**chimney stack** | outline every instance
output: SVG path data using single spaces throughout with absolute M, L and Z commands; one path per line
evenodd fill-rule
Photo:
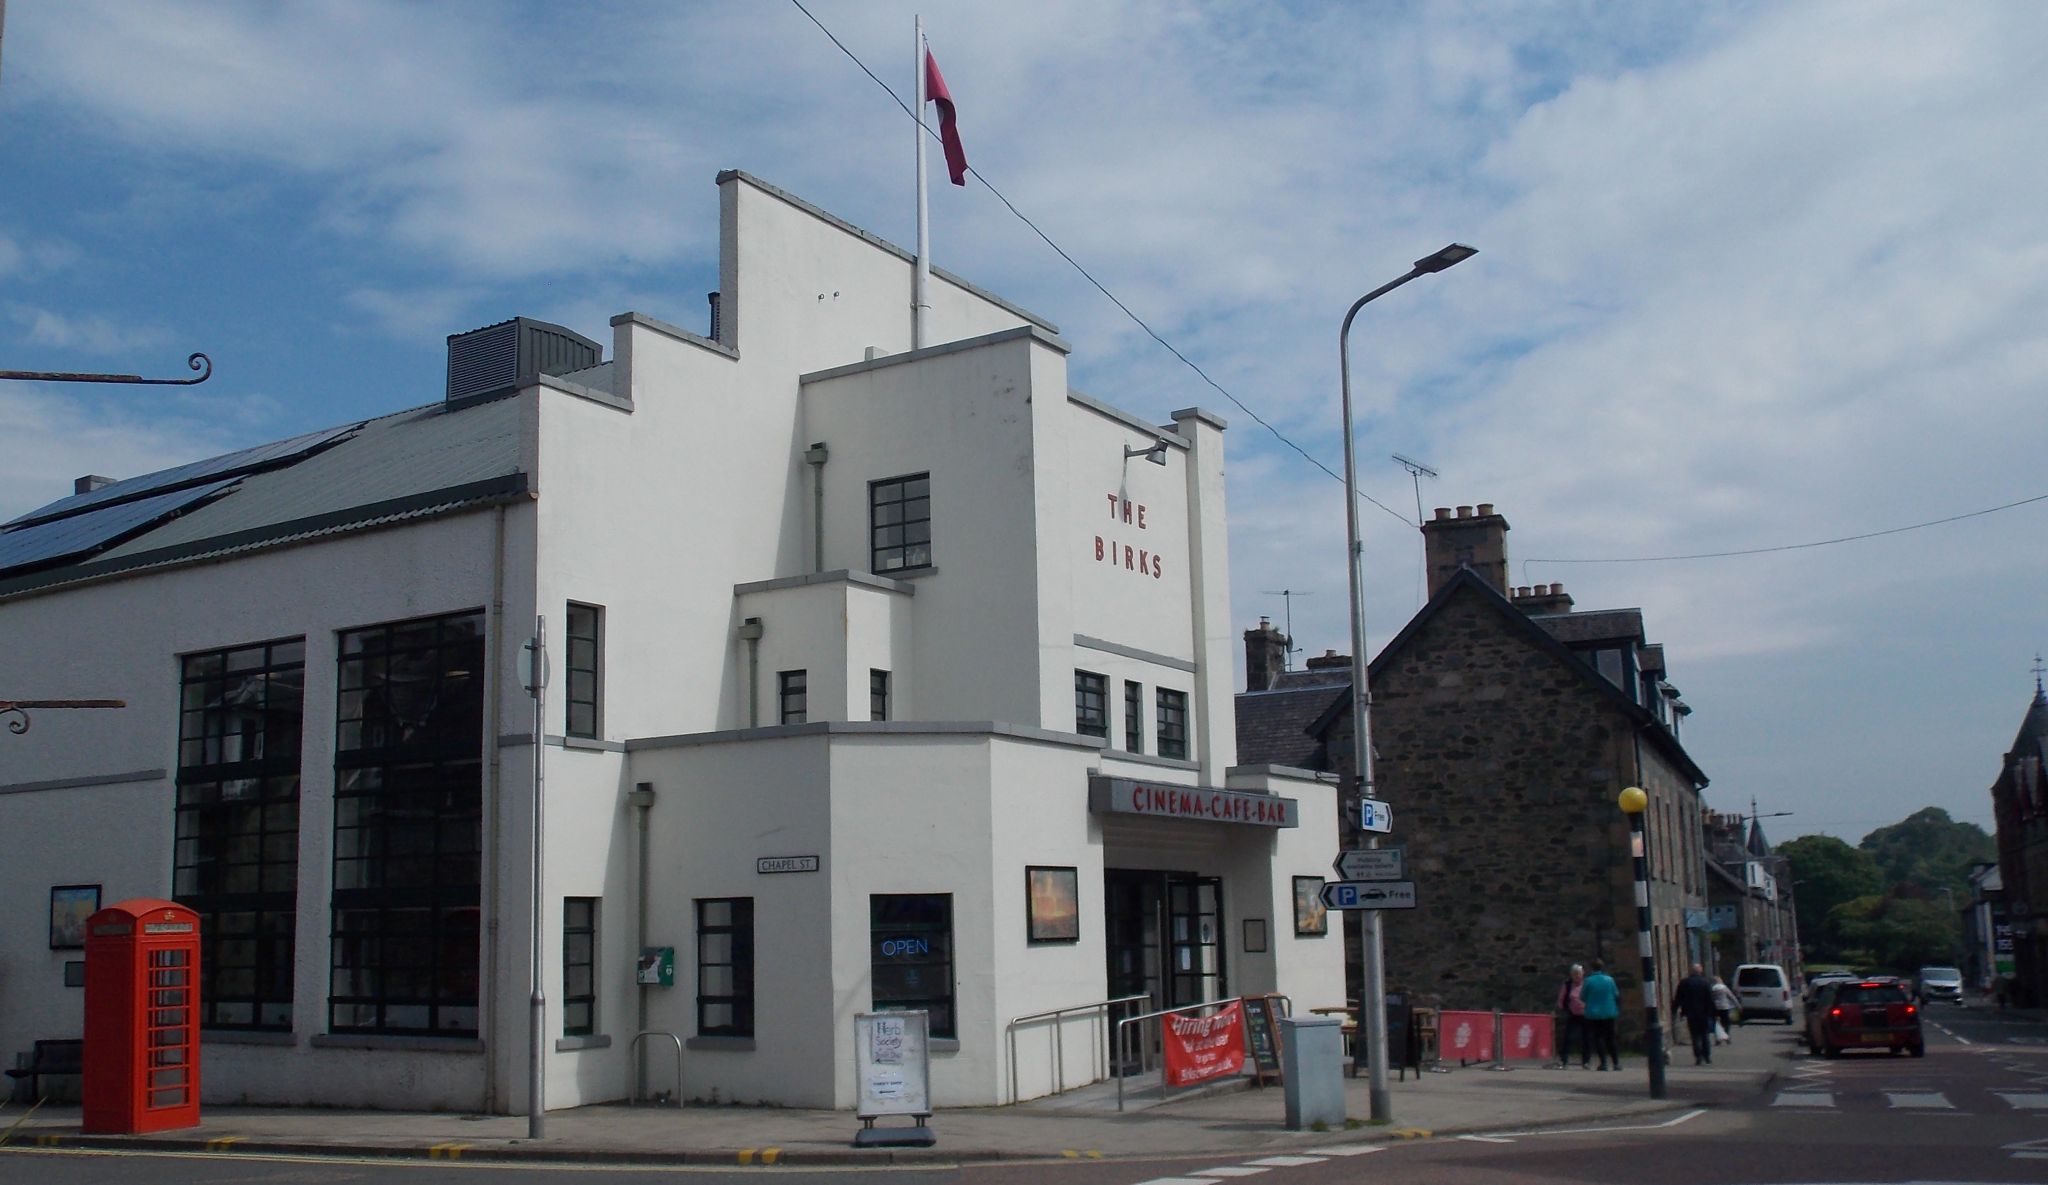
M 1433 598 L 1462 568 L 1469 568 L 1504 597 L 1509 594 L 1505 536 L 1510 526 L 1490 502 L 1475 506 L 1457 506 L 1455 518 L 1450 507 L 1435 507 L 1433 520 L 1423 525 L 1429 596 Z
M 1273 627 L 1269 618 L 1262 616 L 1256 629 L 1244 631 L 1247 680 L 1247 691 L 1262 691 L 1272 688 L 1285 668 L 1287 651 L 1292 640 Z
M 1544 615 L 1570 613 L 1575 600 L 1565 592 L 1562 583 L 1553 583 L 1516 588 L 1511 600 L 1517 608 L 1530 615 Z
M 1304 665 L 1309 670 L 1318 670 L 1335 669 L 1348 670 L 1352 665 L 1351 656 L 1342 655 L 1333 650 L 1326 650 L 1325 655 L 1309 658 Z

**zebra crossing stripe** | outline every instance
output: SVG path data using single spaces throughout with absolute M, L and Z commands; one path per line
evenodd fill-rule
M 1777 1093 L 1771 1105 L 1781 1107 L 1830 1108 L 1834 1107 L 1834 1094 L 1828 1091 L 1809 1091 L 1796 1092 L 1786 1091 Z
M 1920 1108 L 1953 1110 L 1953 1104 L 1940 1092 L 1884 1091 L 1891 1108 Z
M 1277 1155 L 1246 1161 L 1248 1165 L 1268 1167 L 1295 1167 L 1323 1163 L 1326 1159 L 1320 1156 L 1300 1155 Z
M 2023 1110 L 2048 1110 L 2048 1093 L 1994 1091 L 1997 1095 L 2013 1108 Z

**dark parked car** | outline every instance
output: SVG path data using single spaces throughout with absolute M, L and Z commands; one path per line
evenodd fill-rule
M 1832 983 L 1822 986 L 1807 1013 L 1806 1039 L 1810 1052 L 1834 1058 L 1845 1049 L 1888 1049 L 1892 1053 L 1909 1052 L 1917 1058 L 1925 1055 L 1920 1012 L 1902 982 L 1890 978 Z

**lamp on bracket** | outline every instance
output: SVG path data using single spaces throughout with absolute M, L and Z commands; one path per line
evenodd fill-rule
M 1136 457 L 1142 457 L 1156 465 L 1165 466 L 1168 445 L 1164 439 L 1156 439 L 1151 446 L 1143 448 L 1132 448 L 1127 446 L 1123 450 L 1123 455 L 1126 460 Z

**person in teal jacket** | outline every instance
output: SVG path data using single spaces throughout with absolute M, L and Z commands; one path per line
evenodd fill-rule
M 1604 969 L 1604 962 L 1595 960 L 1581 987 L 1584 1019 L 1591 1033 L 1594 1050 L 1599 1060 L 1598 1069 L 1619 1071 L 1621 1067 L 1616 1038 L 1616 1021 L 1619 1011 L 1618 987 L 1615 981 Z

